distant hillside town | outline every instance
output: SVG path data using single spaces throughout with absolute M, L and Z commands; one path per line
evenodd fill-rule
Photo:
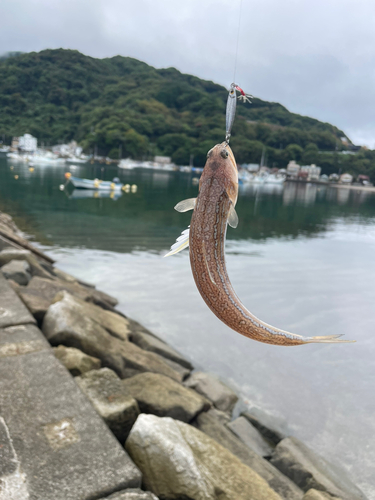
M 11 161 L 27 163 L 31 165 L 40 164 L 62 165 L 92 162 L 99 162 L 109 164 L 115 164 L 121 169 L 146 168 L 164 170 L 178 170 L 200 174 L 203 168 L 193 166 L 193 155 L 190 156 L 190 165 L 176 165 L 172 160 L 171 156 L 165 156 L 157 155 L 146 160 L 138 160 L 130 158 L 114 160 L 108 157 L 103 157 L 96 154 L 85 155 L 81 146 L 74 140 L 67 143 L 56 144 L 48 148 L 42 147 L 38 148 L 38 139 L 27 133 L 21 136 L 12 138 L 11 145 L 0 148 L 0 153 L 5 154 Z M 314 163 L 301 165 L 294 160 L 290 160 L 285 169 L 266 165 L 266 153 L 264 148 L 259 163 L 243 163 L 238 165 L 240 183 L 252 183 L 281 184 L 287 181 L 317 183 L 339 183 L 348 185 L 354 183 L 365 186 L 372 186 L 370 176 L 360 173 L 356 178 L 348 172 L 340 173 L 322 174 L 322 168 Z

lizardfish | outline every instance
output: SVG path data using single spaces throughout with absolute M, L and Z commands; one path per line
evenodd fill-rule
M 225 240 L 228 223 L 231 227 L 237 227 L 238 219 L 235 209 L 238 193 L 238 172 L 233 152 L 226 141 L 213 147 L 207 154 L 207 161 L 200 179 L 198 197 L 182 201 L 175 206 L 176 211 L 183 212 L 193 209 L 190 229 L 185 230 L 172 247 L 170 252 L 166 256 L 174 254 L 189 246 L 191 267 L 196 285 L 202 297 L 208 306 L 217 317 L 230 328 L 245 336 L 258 341 L 270 344 L 289 346 L 312 343 L 351 342 L 339 339 L 340 335 L 305 337 L 287 332 L 266 324 L 249 312 L 241 302 L 234 291 L 227 273 L 225 261 Z

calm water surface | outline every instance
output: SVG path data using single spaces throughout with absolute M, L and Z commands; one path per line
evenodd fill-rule
M 188 251 L 167 259 L 161 257 L 189 223 L 191 213 L 179 214 L 172 207 L 182 199 L 196 196 L 197 190 L 189 174 L 142 171 L 120 172 L 114 167 L 87 166 L 77 168 L 72 175 L 110 179 L 118 174 L 123 182 L 138 185 L 137 193 L 125 193 L 118 199 L 90 197 L 92 193 L 59 191 L 59 185 L 64 183 L 64 167 L 35 167 L 35 172 L 0 158 L 0 209 L 13 215 L 18 225 L 57 260 L 59 267 L 97 285 L 120 300 L 119 308 L 154 331 L 193 361 L 196 367 L 218 374 L 243 395 L 243 405 L 256 406 L 286 419 L 292 432 L 330 460 L 344 466 L 350 476 L 371 498 L 375 499 L 375 319 L 374 315 L 375 291 L 375 196 L 361 191 L 289 184 L 283 188 L 241 189 L 237 207 L 240 222 L 238 228 L 228 230 L 227 265 L 234 288 L 243 302 L 254 314 L 277 327 L 307 336 L 341 333 L 358 343 L 345 345 L 311 345 L 289 348 L 271 346 L 251 341 L 231 331 L 210 312 L 196 290 L 190 270 Z

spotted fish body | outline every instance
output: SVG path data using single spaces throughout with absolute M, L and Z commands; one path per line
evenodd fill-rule
M 199 193 L 197 199 L 184 200 L 174 207 L 179 211 L 193 210 L 188 241 L 186 231 L 172 249 L 169 255 L 177 252 L 189 245 L 190 249 L 190 259 L 193 276 L 197 287 L 203 299 L 214 314 L 229 327 L 241 334 L 254 340 L 270 344 L 289 346 L 319 342 L 348 342 L 343 340 L 337 340 L 342 335 L 335 335 L 323 337 L 303 337 L 278 329 L 267 324 L 257 318 L 245 308 L 234 291 L 227 273 L 225 261 L 225 240 L 228 222 L 232 227 L 237 227 L 238 219 L 234 208 L 237 201 L 238 191 L 238 171 L 233 153 L 227 142 L 215 146 L 209 151 L 207 161 L 199 183 Z

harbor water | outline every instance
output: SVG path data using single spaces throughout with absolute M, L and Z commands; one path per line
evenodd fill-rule
M 166 259 L 162 258 L 177 237 L 189 224 L 191 213 L 176 213 L 172 207 L 180 200 L 196 196 L 198 188 L 190 173 L 143 170 L 120 170 L 113 166 L 87 165 L 72 167 L 72 174 L 78 177 L 111 179 L 117 175 L 123 183 L 137 187 L 113 197 L 92 191 L 60 190 L 59 186 L 65 183 L 64 173 L 70 167 L 28 166 L 0 158 L 0 209 L 13 216 L 18 226 L 55 259 L 60 268 L 96 285 L 120 300 L 119 308 L 166 340 L 191 360 L 195 366 L 219 375 L 241 393 L 244 406 L 255 406 L 285 419 L 291 432 L 329 460 L 344 467 L 351 478 L 371 499 L 375 499 L 375 317 L 373 311 L 375 300 L 375 193 L 311 184 L 289 183 L 283 185 L 241 186 L 237 208 L 239 224 L 237 229 L 228 228 L 226 252 L 228 272 L 235 290 L 246 307 L 267 323 L 304 336 L 341 334 L 357 343 L 309 345 L 290 348 L 272 346 L 252 341 L 230 330 L 215 317 L 204 303 L 194 285 L 187 251 Z

